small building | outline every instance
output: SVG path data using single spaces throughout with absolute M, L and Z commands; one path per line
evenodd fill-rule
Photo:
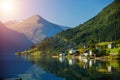
M 67 52 L 63 51 L 58 55 L 61 56 L 65 56 L 67 54 L 65 53 Z
M 88 48 L 90 47 L 86 44 L 85 43 L 84 48 Z
M 112 44 L 108 44 L 108 48 L 110 49 L 115 48 L 115 43 L 110 43 Z
M 77 52 L 76 51 L 76 50 L 72 48 L 69 50 L 69 54 L 71 54 L 71 55 Z
M 100 50 L 100 47 L 96 47 L 98 46 L 94 47 L 98 50 Z
M 87 57 L 89 55 L 89 51 L 87 50 L 85 50 L 82 55 L 86 56 Z
M 92 50 L 90 50 L 89 53 L 90 56 L 92 56 Z

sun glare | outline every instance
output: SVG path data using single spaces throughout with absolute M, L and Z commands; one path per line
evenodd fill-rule
M 10 0 L 3 0 L 0 4 L 2 11 L 8 12 L 12 11 L 13 7 L 12 2 L 11 4 Z

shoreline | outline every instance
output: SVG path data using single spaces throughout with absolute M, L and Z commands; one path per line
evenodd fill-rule
M 101 60 L 106 60 L 104 61 L 109 60 L 120 60 L 120 57 L 116 55 L 117 56 L 108 56 L 98 57 L 92 58 L 94 57 L 91 58 L 83 57 L 83 59 L 86 58 L 86 59 L 90 59 Z M 57 58 L 61 57 L 70 58 L 77 58 L 78 60 L 79 56 L 52 56 L 52 58 Z

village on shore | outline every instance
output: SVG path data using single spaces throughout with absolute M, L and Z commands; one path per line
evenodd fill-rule
M 85 45 L 81 48 L 75 49 L 77 48 L 71 48 L 67 50 L 63 51 L 60 51 L 62 52 L 56 54 L 52 54 L 52 57 L 64 57 L 62 56 L 68 57 L 72 57 L 70 56 L 75 57 L 81 58 L 94 59 L 120 59 L 120 44 L 116 44 L 113 42 L 100 42 L 102 43 L 98 43 L 95 45 L 90 45 L 90 46 L 86 44 L 87 45 Z M 18 52 L 14 54 L 16 55 L 38 55 L 42 53 L 36 49 L 33 50 L 29 49 L 31 50 L 26 50 L 23 52 Z

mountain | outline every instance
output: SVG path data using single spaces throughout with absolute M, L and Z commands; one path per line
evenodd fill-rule
M 0 52 L 5 51 L 19 51 L 27 49 L 31 46 L 32 46 L 33 43 L 29 40 L 27 38 L 24 34 L 20 33 L 17 32 L 7 28 L 1 21 L 0 24 Z
M 9 21 L 4 23 L 5 25 L 9 27 L 10 26 L 18 23 L 19 21 L 12 20 L 14 21 Z
M 66 27 L 58 25 L 51 23 L 44 19 L 40 16 L 39 15 L 35 15 L 19 23 L 12 25 L 8 25 L 9 28 L 18 32 L 23 33 L 27 36 L 27 38 L 33 42 L 34 43 L 38 43 L 42 41 L 44 39 L 48 37 L 50 37 L 56 34 L 57 33 L 62 31 L 68 29 L 68 27 Z
M 35 46 L 41 51 L 47 51 L 51 53 L 54 53 L 58 51 L 59 53 L 59 51 L 69 49 L 71 47 L 76 47 L 76 48 L 85 45 L 83 44 L 88 44 L 98 42 L 107 41 L 111 41 L 120 40 L 120 0 L 116 0 L 108 6 L 106 7 L 97 15 L 83 24 L 80 25 L 75 27 L 76 28 L 65 30 L 67 31 L 62 31 L 62 32 L 57 34 L 56 36 L 49 38 L 46 39 L 39 44 Z

